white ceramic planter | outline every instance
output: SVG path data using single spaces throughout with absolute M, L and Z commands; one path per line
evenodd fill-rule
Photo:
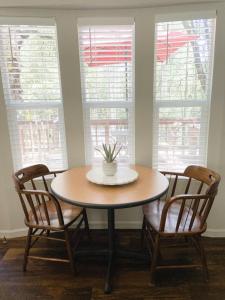
M 105 161 L 103 161 L 102 164 L 103 173 L 107 176 L 112 176 L 116 174 L 117 170 L 117 162 L 115 161 L 109 163 Z

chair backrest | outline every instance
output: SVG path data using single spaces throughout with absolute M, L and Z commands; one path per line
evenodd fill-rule
M 218 191 L 218 187 L 220 180 L 220 175 L 213 171 L 207 168 L 199 166 L 188 166 L 183 173 L 163 172 L 166 176 L 170 175 L 170 189 L 169 196 L 165 203 L 161 218 L 160 231 L 164 231 L 167 220 L 168 213 L 174 212 L 174 206 L 179 207 L 179 209 L 176 213 L 176 217 L 175 232 L 181 232 L 190 233 L 193 231 L 201 231 L 205 230 L 206 221 L 212 206 L 215 197 Z M 181 183 L 183 191 L 179 188 L 179 193 L 176 193 L 178 184 L 179 181 Z M 180 206 L 177 206 L 178 202 Z
M 204 167 L 198 166 L 190 166 L 185 169 L 184 174 L 185 176 L 189 177 L 189 186 L 192 180 L 194 179 L 199 182 L 199 185 L 198 194 L 200 194 L 202 190 L 203 185 L 206 184 L 208 187 L 206 191 L 206 195 L 207 194 L 215 196 L 216 195 L 218 191 L 218 187 L 220 180 L 221 179 L 219 174 L 218 174 L 212 170 Z
M 36 164 L 19 170 L 13 174 L 13 177 L 16 189 L 21 190 L 21 189 L 25 189 L 25 184 L 30 184 L 30 185 L 34 190 L 38 190 L 37 189 L 34 179 L 38 178 L 41 182 L 42 183 L 45 190 L 48 191 L 47 181 L 46 180 L 45 175 L 46 177 L 49 173 L 50 172 L 47 166 L 42 164 Z
M 12 175 L 17 193 L 18 193 L 25 216 L 25 220 L 27 225 L 31 224 L 41 228 L 47 227 L 51 227 L 51 221 L 48 202 L 46 201 L 51 201 L 51 209 L 54 209 L 58 217 L 58 221 L 60 225 L 63 225 L 63 219 L 60 205 L 58 201 L 49 191 L 46 176 L 52 175 L 56 176 L 56 172 L 50 172 L 47 166 L 40 164 L 30 166 L 17 171 Z M 37 185 L 34 179 L 38 179 L 38 188 Z

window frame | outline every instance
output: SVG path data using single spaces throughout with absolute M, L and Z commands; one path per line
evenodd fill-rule
M 91 123 L 90 112 L 92 108 L 123 108 L 127 110 L 128 116 L 127 120 L 128 122 L 128 135 L 127 133 L 128 140 L 129 161 L 125 159 L 124 161 L 119 161 L 120 164 L 134 164 L 135 158 L 135 26 L 134 19 L 126 18 L 99 19 L 91 18 L 81 18 L 78 22 L 78 32 L 79 54 L 80 65 L 81 87 L 82 96 L 83 118 L 84 133 L 85 155 L 85 162 L 87 165 L 94 164 L 98 164 L 101 162 L 99 160 L 93 158 L 93 148 L 92 144 Z M 85 91 L 87 90 L 85 86 L 85 75 L 83 69 L 83 64 L 81 55 L 80 34 L 80 27 L 86 26 L 90 27 L 101 26 L 108 26 L 112 26 L 129 25 L 133 26 L 132 31 L 132 59 L 131 57 L 132 65 L 132 84 L 131 91 L 132 95 L 131 100 L 124 101 L 94 101 L 86 100 L 86 96 Z
M 204 126 L 200 126 L 199 143 L 199 161 L 202 166 L 206 166 L 207 164 L 209 129 L 210 115 L 211 99 L 211 95 L 213 75 L 214 56 L 215 46 L 216 20 L 216 11 L 211 11 L 209 12 L 202 12 L 201 16 L 196 12 L 192 15 L 189 13 L 165 15 L 160 15 L 156 17 L 155 24 L 154 54 L 154 67 L 153 100 L 153 139 L 152 156 L 152 160 L 153 168 L 162 171 L 168 170 L 168 167 L 164 168 L 160 163 L 158 158 L 160 146 L 159 145 L 159 123 L 160 125 L 159 116 L 160 108 L 184 108 L 188 107 L 192 108 L 196 107 L 200 107 L 201 113 L 200 122 L 199 124 Z M 205 100 L 162 100 L 156 99 L 156 82 L 157 84 L 156 77 L 157 70 L 156 63 L 156 54 L 157 32 L 157 24 L 163 22 L 167 23 L 172 22 L 190 20 L 196 20 L 198 19 L 214 19 L 214 24 L 213 28 L 214 30 L 211 42 L 211 58 L 209 62 L 209 77 L 207 82 L 208 86 L 207 96 Z M 183 171 L 176 164 L 176 168 L 172 168 L 172 171 Z M 205 118 L 207 118 L 207 124 L 205 127 Z
M 54 20 L 48 18 L 44 19 L 42 18 L 38 19 L 26 18 L 17 18 L 8 20 L 7 18 L 0 18 L 0 25 L 11 26 L 22 26 L 27 25 L 33 27 L 38 26 L 45 26 L 54 28 L 54 36 L 56 47 L 56 55 L 57 71 L 59 80 L 60 100 L 30 100 L 20 101 L 16 100 L 11 96 L 12 90 L 9 85 L 9 76 L 8 71 L 4 72 L 1 71 L 2 85 L 4 93 L 4 102 L 6 107 L 8 128 L 10 137 L 10 145 L 13 162 L 14 170 L 17 170 L 27 166 L 27 164 L 24 165 L 21 150 L 21 146 L 19 142 L 19 131 L 17 117 L 17 112 L 24 110 L 32 110 L 30 111 L 40 110 L 57 109 L 58 113 L 59 134 L 61 141 L 61 153 L 62 159 L 61 161 L 62 169 L 66 169 L 68 166 L 67 151 L 65 130 L 63 101 L 62 92 L 61 76 L 59 58 L 58 40 L 57 33 L 57 27 Z M 32 160 L 30 164 L 42 163 L 43 162 L 32 162 Z M 5 90 L 10 94 L 5 95 Z M 4 82 L 7 82 L 6 87 L 4 86 Z

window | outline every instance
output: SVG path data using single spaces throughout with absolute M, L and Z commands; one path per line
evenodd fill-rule
M 212 77 L 213 52 L 214 46 L 215 18 L 199 18 L 180 21 L 161 21 L 156 24 L 155 63 L 154 95 L 153 146 L 153 167 L 160 170 L 170 170 L 183 171 L 186 166 L 191 164 L 200 165 L 206 165 L 207 155 L 207 146 Z
M 52 169 L 59 169 L 67 167 L 66 146 L 64 129 L 63 110 L 59 70 L 56 29 L 56 25 L 0 25 L 0 63 L 3 85 L 5 102 L 7 111 L 12 153 L 15 169 L 38 163 L 43 163 Z
M 86 160 L 87 164 L 98 162 L 100 158 L 98 152 L 94 149 L 104 143 L 110 144 L 116 142 L 123 147 L 118 157 L 119 163 L 132 163 L 134 159 L 134 70 L 134 26 L 132 21 L 130 24 L 120 25 L 80 25 L 78 29 L 79 33 L 81 79 L 84 117 L 85 140 Z

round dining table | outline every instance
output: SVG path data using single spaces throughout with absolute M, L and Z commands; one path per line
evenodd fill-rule
M 86 208 L 103 209 L 107 209 L 108 219 L 108 248 L 99 250 L 100 253 L 108 255 L 108 266 L 105 281 L 105 293 L 110 293 L 112 287 L 111 283 L 113 262 L 116 255 L 122 255 L 126 254 L 124 251 L 115 248 L 115 209 L 119 209 L 140 206 L 158 199 L 166 193 L 169 184 L 167 178 L 159 172 L 148 167 L 138 165 L 134 165 L 130 167 L 138 173 L 138 177 L 136 181 L 125 185 L 119 185 L 111 186 L 101 185 L 89 182 L 86 177 L 87 172 L 92 168 L 88 166 L 84 166 L 70 169 L 58 175 L 51 183 L 51 190 L 54 195 L 61 200 L 67 203 Z M 128 257 L 132 256 L 132 252 L 128 251 L 126 256 Z

